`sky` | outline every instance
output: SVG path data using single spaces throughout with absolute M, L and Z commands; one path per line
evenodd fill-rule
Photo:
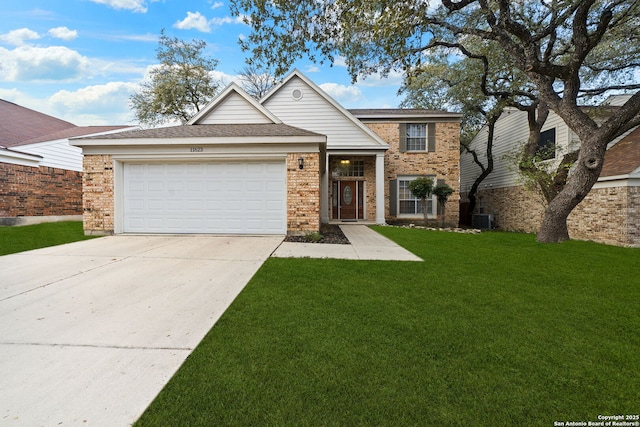
M 1 0 L 0 9 L 0 98 L 81 126 L 98 125 L 137 125 L 128 98 L 137 91 L 151 67 L 157 64 L 156 50 L 161 29 L 168 35 L 185 40 L 204 40 L 207 44 L 205 54 L 219 60 L 215 77 L 227 84 L 237 79 L 237 72 L 242 69 L 248 53 L 242 52 L 238 44 L 238 39 L 249 34 L 250 28 L 229 12 L 229 0 L 22 0 L 15 1 Z M 383 79 L 378 76 L 371 76 L 352 85 L 344 63 L 338 58 L 335 64 L 316 64 L 303 59 L 294 65 L 346 108 L 395 108 L 402 101 L 396 94 L 402 80 L 398 73 Z

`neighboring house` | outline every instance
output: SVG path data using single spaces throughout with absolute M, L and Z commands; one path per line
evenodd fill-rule
M 383 224 L 388 220 L 404 219 L 415 220 L 423 219 L 419 202 L 408 192 L 407 183 L 416 177 L 426 175 L 445 181 L 457 191 L 450 198 L 446 221 L 452 225 L 458 223 L 459 147 L 459 114 L 425 110 L 346 110 L 299 71 L 294 71 L 258 102 L 233 82 L 185 125 L 74 139 L 72 143 L 82 148 L 85 156 L 84 211 L 85 232 L 90 234 L 155 233 L 302 234 L 319 230 L 321 223 L 349 221 Z M 437 216 L 431 203 L 430 216 Z
M 34 111 L 0 99 L 0 225 L 17 225 L 80 217 L 82 213 L 82 153 L 80 148 L 69 145 L 68 138 L 84 135 L 92 135 L 117 131 L 128 128 L 123 126 L 108 126 L 80 127 L 68 122 Z
M 610 142 L 601 176 L 588 195 L 574 210 L 567 219 L 571 238 L 624 246 L 640 247 L 640 127 Z M 526 142 L 529 132 L 526 112 L 507 108 L 496 124 L 493 149 L 494 161 L 494 170 L 482 183 L 478 192 L 474 219 L 485 224 L 491 219 L 492 226 L 503 230 L 537 232 L 545 209 L 544 198 L 539 194 L 524 187 L 513 163 L 513 153 Z M 556 146 L 555 150 L 550 151 L 548 162 L 556 166 L 564 154 L 579 147 L 579 140 L 559 116 L 552 111 L 542 130 L 540 147 Z M 469 153 L 463 152 L 461 156 L 461 203 L 468 202 L 467 193 L 480 171 Z M 486 166 L 486 152 L 481 148 L 486 146 L 487 128 L 481 130 L 471 143 L 471 148 L 475 149 Z M 614 97 L 607 102 L 613 112 L 625 98 Z

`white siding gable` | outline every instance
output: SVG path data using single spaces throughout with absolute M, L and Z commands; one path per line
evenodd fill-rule
M 491 188 L 500 188 L 519 185 L 520 179 L 512 160 L 513 154 L 526 143 L 529 133 L 527 113 L 516 109 L 506 109 L 496 124 L 494 136 L 493 151 L 494 167 L 493 171 L 482 183 L 480 189 Z M 556 144 L 558 148 L 557 156 L 558 160 L 571 148 L 575 149 L 577 139 L 559 116 L 551 111 L 542 131 L 556 128 Z M 468 191 L 475 180 L 481 173 L 480 167 L 474 163 L 472 155 L 465 151 L 461 155 L 461 192 Z M 481 162 L 486 166 L 486 146 L 488 135 L 486 126 L 474 137 L 470 147 L 475 150 Z
M 39 166 L 49 167 L 77 171 L 83 171 L 82 158 L 82 148 L 70 145 L 68 139 L 56 140 L 19 146 L 19 150 L 26 153 L 38 155 L 42 157 Z
M 188 125 L 209 124 L 263 124 L 282 123 L 278 118 L 260 104 L 239 86 L 235 83 L 231 83 L 196 115 L 187 122 Z
M 268 124 L 273 122 L 261 112 L 257 110 L 244 98 L 236 92 L 232 92 L 212 111 L 206 116 L 201 119 L 197 124 Z
M 357 119 L 350 117 L 350 113 L 337 107 L 325 98 L 326 94 L 321 95 L 316 88 L 311 86 L 297 75 L 292 76 L 260 102 L 286 124 L 319 133 L 327 136 L 327 149 L 366 149 L 388 147 L 385 143 L 357 123 Z

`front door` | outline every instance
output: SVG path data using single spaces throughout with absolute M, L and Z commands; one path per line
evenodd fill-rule
M 338 191 L 337 199 L 338 201 L 337 212 L 333 212 L 336 219 L 349 220 L 363 219 L 363 202 L 364 198 L 362 189 L 363 185 L 360 181 L 338 181 L 337 189 Z

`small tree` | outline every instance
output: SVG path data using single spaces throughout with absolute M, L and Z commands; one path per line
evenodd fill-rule
M 409 188 L 412 194 L 416 197 L 420 199 L 422 204 L 422 211 L 424 216 L 425 226 L 427 225 L 427 198 L 433 194 L 434 184 L 433 179 L 429 177 L 421 177 L 414 180 L 409 183 Z
M 446 203 L 449 197 L 454 191 L 449 185 L 443 181 L 439 182 L 433 190 L 433 194 L 435 194 L 437 198 L 439 206 L 441 207 L 442 217 L 442 221 L 441 226 L 444 227 L 445 223 L 445 209 Z
M 157 58 L 160 64 L 150 71 L 149 81 L 142 83 L 140 91 L 130 97 L 130 103 L 139 122 L 146 125 L 154 126 L 169 122 L 178 121 L 184 124 L 212 99 L 221 84 L 213 79 L 212 74 L 219 61 L 203 54 L 207 43 L 202 40 L 195 40 L 187 42 L 174 37 L 167 36 L 162 30 L 157 51 Z

